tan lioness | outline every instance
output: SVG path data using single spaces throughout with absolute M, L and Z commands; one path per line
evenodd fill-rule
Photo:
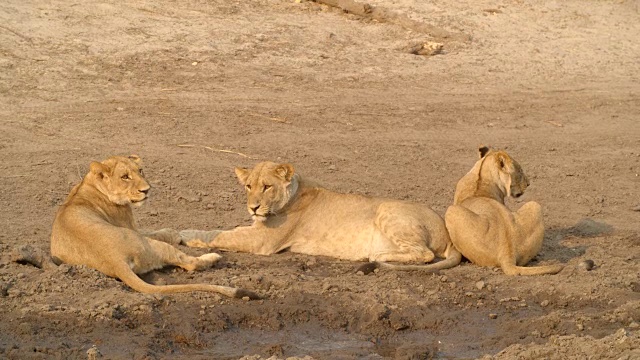
M 249 291 L 230 287 L 205 284 L 167 285 L 161 286 L 149 284 L 140 279 L 136 274 L 142 274 L 169 265 L 178 266 L 190 271 L 209 268 L 222 257 L 212 252 L 196 258 L 185 254 L 166 242 L 178 239 L 178 232 L 167 229 L 149 233 L 141 233 L 136 229 L 131 205 L 140 206 L 147 198 L 150 186 L 143 177 L 140 158 L 134 155 L 127 157 L 114 156 L 102 162 L 91 162 L 89 171 L 80 184 L 75 186 L 59 209 L 53 224 L 51 243 L 51 252 L 54 262 L 89 266 L 109 276 L 121 279 L 125 284 L 138 291 L 145 293 L 171 293 L 197 291 L 215 292 L 233 297 L 259 298 L 256 294 Z
M 457 184 L 453 205 L 449 207 L 445 215 L 446 225 L 454 245 L 464 256 L 477 265 L 499 267 L 508 275 L 524 275 L 555 274 L 563 269 L 563 265 L 554 265 L 531 267 L 524 267 L 540 250 L 544 236 L 544 227 L 540 205 L 535 202 L 528 202 L 515 212 L 511 212 L 505 205 L 505 197 L 511 196 L 517 198 L 523 194 L 529 183 L 520 165 L 504 151 L 494 151 L 482 146 L 479 150 L 480 158 L 469 172 Z
M 341 259 L 358 261 L 367 260 L 379 262 L 431 262 L 437 256 L 446 260 L 427 265 L 397 265 L 381 263 L 376 265 L 403 270 L 436 270 L 448 268 L 459 264 L 461 255 L 451 244 L 443 219 L 427 206 L 406 202 L 333 192 L 316 185 L 295 173 L 292 165 L 261 162 L 252 169 L 235 168 L 236 175 L 248 193 L 247 208 L 254 221 L 251 226 L 237 228 L 230 231 L 207 231 L 187 230 L 181 232 L 182 239 L 188 246 L 217 248 L 223 250 L 269 255 L 286 250 L 303 254 L 328 256 Z

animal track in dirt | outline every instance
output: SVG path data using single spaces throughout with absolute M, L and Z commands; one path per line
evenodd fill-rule
M 364 19 L 376 21 L 382 23 L 387 23 L 396 25 L 408 30 L 424 34 L 437 41 L 425 41 L 421 44 L 410 44 L 405 50 L 410 53 L 416 55 L 430 56 L 444 53 L 443 52 L 444 43 L 450 48 L 454 48 L 460 44 L 470 41 L 470 36 L 462 33 L 454 33 L 438 27 L 422 22 L 414 20 L 404 14 L 400 14 L 384 8 L 352 0 L 313 0 L 313 2 L 340 9 L 344 12 L 358 16 Z

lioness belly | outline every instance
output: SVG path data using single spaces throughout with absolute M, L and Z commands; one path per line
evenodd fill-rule
M 346 260 L 358 261 L 367 260 L 369 257 L 373 235 L 373 227 L 355 229 L 351 229 L 347 226 L 329 228 L 318 235 L 314 236 L 304 235 L 304 232 L 296 236 L 289 251 L 303 254 L 333 257 Z

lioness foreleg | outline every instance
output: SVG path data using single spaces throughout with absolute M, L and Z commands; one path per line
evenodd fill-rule
M 213 239 L 223 231 L 219 230 L 207 231 L 199 230 L 183 230 L 179 232 L 180 244 L 182 244 L 191 247 L 208 248 Z
M 145 237 L 164 242 L 175 246 L 181 244 L 180 235 L 177 230 L 169 228 L 164 228 L 159 230 L 153 231 L 142 231 L 141 234 Z
M 268 228 L 249 226 L 247 227 L 239 227 L 233 230 L 227 231 L 221 231 L 217 230 L 211 231 L 185 230 L 180 232 L 181 241 L 188 246 L 193 247 L 209 247 L 227 251 L 242 252 L 264 255 L 271 255 L 287 248 L 291 245 L 278 233 Z

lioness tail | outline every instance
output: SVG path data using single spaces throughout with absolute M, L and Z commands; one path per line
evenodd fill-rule
M 119 272 L 118 277 L 127 285 L 135 290 L 144 293 L 154 293 L 165 294 L 186 292 L 201 291 L 218 293 L 229 297 L 240 298 L 247 297 L 252 300 L 261 299 L 259 295 L 251 291 L 243 289 L 217 285 L 203 284 L 191 284 L 169 285 L 155 285 L 147 283 L 141 279 L 124 263 Z

